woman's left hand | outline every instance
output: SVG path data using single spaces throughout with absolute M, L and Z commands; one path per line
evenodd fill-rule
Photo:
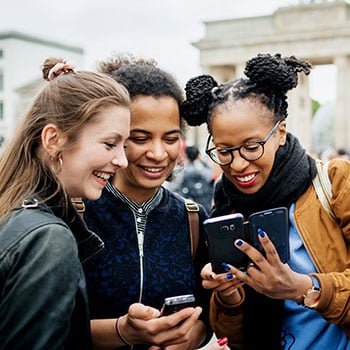
M 246 274 L 232 266 L 231 272 L 240 280 L 244 280 L 250 286 L 258 292 L 271 298 L 280 299 L 284 299 L 299 300 L 302 295 L 310 286 L 310 276 L 297 273 L 290 269 L 287 263 L 282 263 L 275 247 L 265 232 L 261 231 L 259 235 L 259 240 L 266 254 L 266 258 L 255 248 L 246 242 L 240 239 L 235 241 L 235 246 L 249 257 L 251 261 L 247 268 Z

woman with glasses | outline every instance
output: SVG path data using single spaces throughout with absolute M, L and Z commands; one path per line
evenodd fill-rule
M 238 249 L 248 256 L 250 262 L 244 271 L 222 261 L 227 273 L 215 274 L 208 263 L 201 272 L 204 287 L 213 290 L 211 302 L 211 323 L 217 336 L 227 336 L 232 349 L 350 349 L 350 199 L 350 162 L 343 160 L 331 160 L 328 165 L 328 175 L 332 185 L 332 198 L 331 203 L 336 219 L 332 218 L 324 208 L 314 189 L 313 180 L 317 173 L 316 161 L 306 153 L 296 137 L 287 131 L 287 92 L 297 86 L 299 72 L 309 74 L 312 65 L 293 56 L 284 58 L 280 55 L 260 54 L 247 62 L 244 73 L 247 77 L 219 85 L 211 76 L 204 75 L 193 78 L 186 84 L 186 100 L 183 106 L 183 115 L 191 126 L 207 123 L 209 134 L 206 151 L 210 158 L 222 168 L 223 174 L 216 186 L 212 216 L 219 216 L 237 212 L 242 213 L 246 220 L 252 213 L 279 207 L 286 207 L 289 211 L 289 234 L 290 258 L 287 263 L 282 263 L 268 233 L 261 230 L 257 234 L 265 254 L 255 249 L 244 238 L 233 241 L 232 251 Z

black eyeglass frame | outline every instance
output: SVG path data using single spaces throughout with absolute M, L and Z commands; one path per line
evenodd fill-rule
M 231 157 L 230 161 L 226 162 L 220 162 L 217 158 L 215 159 L 212 157 L 211 152 L 215 149 L 217 149 L 217 147 L 213 147 L 209 149 L 208 149 L 210 142 L 212 138 L 212 134 L 209 134 L 206 145 L 206 149 L 205 152 L 216 164 L 223 165 L 227 165 L 231 164 L 234 158 L 233 154 L 233 150 L 234 151 L 238 150 L 239 153 L 242 158 L 248 161 L 252 161 L 260 159 L 264 154 L 264 146 L 274 133 L 281 122 L 281 120 L 276 122 L 274 126 L 270 131 L 266 137 L 262 140 L 261 141 L 247 142 L 239 146 L 226 148 L 219 148 L 222 150 L 229 152 Z M 245 156 L 241 153 L 241 148 L 250 144 L 260 144 L 262 147 L 262 154 L 257 157 L 249 158 Z

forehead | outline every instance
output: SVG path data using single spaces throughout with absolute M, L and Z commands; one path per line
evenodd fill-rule
M 178 104 L 174 98 L 165 96 L 158 97 L 150 96 L 139 96 L 133 100 L 131 104 L 131 130 L 135 128 L 140 128 L 148 130 L 157 130 L 162 129 L 166 130 L 169 129 L 180 128 L 180 116 Z
M 99 111 L 91 122 L 87 123 L 83 129 L 83 131 L 90 131 L 91 133 L 95 133 L 108 132 L 113 133 L 124 134 L 129 133 L 130 125 L 130 111 L 127 107 L 114 105 L 111 105 L 103 108 Z
M 212 116 L 211 129 L 212 134 L 216 143 L 220 142 L 234 146 L 252 140 L 260 140 L 264 138 L 266 134 L 274 124 L 272 112 L 267 109 L 267 107 L 260 103 L 253 100 L 244 99 L 231 102 L 225 104 L 216 109 Z

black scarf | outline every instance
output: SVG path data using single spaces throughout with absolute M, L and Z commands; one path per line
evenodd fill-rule
M 295 136 L 288 133 L 285 146 L 278 148 L 271 173 L 265 185 L 255 194 L 247 195 L 242 193 L 223 175 L 216 185 L 215 194 L 215 205 L 211 216 L 217 216 L 239 211 L 246 217 L 255 212 L 282 206 L 289 208 L 308 188 L 316 174 L 316 167 L 314 159 L 306 153 Z M 246 342 L 244 348 L 249 350 L 262 349 L 276 350 L 281 349 L 280 344 L 281 329 L 283 320 L 284 300 L 271 299 L 254 291 L 251 287 L 245 286 L 246 297 L 243 322 Z

